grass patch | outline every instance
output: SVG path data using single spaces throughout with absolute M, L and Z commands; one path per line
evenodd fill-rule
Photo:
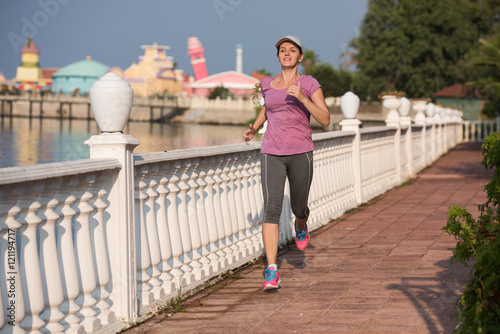
M 167 318 L 172 316 L 173 314 L 178 313 L 187 313 L 186 307 L 187 307 L 183 302 L 181 290 L 178 290 L 178 295 L 167 303 L 167 305 L 162 308 L 161 309 L 161 310 Z

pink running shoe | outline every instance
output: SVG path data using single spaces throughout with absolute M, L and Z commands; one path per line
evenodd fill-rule
M 295 231 L 296 235 L 295 239 L 297 248 L 300 250 L 304 250 L 308 245 L 310 237 L 308 232 L 307 223 L 306 224 L 304 228 L 300 230 L 297 230 L 297 221 L 295 221 Z
M 269 268 L 266 268 L 265 271 L 266 276 L 265 277 L 265 282 L 263 285 L 263 290 L 266 290 L 277 289 L 280 287 L 279 285 L 281 282 L 280 276 L 278 270 L 273 270 Z

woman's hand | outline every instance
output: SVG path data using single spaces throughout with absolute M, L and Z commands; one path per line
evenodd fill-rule
M 327 107 L 325 103 L 323 92 L 321 88 L 318 88 L 313 94 L 310 101 L 302 92 L 300 86 L 300 80 L 297 85 L 298 86 L 293 85 L 287 88 L 287 94 L 296 97 L 308 110 L 315 119 L 322 125 L 326 128 L 330 123 L 330 115 Z
M 288 90 L 286 91 L 288 95 L 296 97 L 301 103 L 304 103 L 307 99 L 303 93 L 302 92 L 300 85 L 300 81 L 296 84 L 298 85 L 292 85 L 286 89 Z
M 243 137 L 245 138 L 245 142 L 248 146 L 248 143 L 254 136 L 257 131 L 257 129 L 251 124 L 249 124 L 249 129 L 244 132 Z

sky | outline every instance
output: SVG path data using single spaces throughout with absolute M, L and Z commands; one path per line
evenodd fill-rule
M 188 0 L 0 0 L 0 70 L 8 80 L 14 78 L 21 61 L 20 51 L 30 35 L 40 51 L 40 67 L 45 68 L 60 68 L 88 57 L 110 66 L 117 66 L 125 70 L 145 52 L 140 46 L 156 43 L 169 46 L 167 56 L 173 56 L 178 68 L 189 74 L 193 74 L 187 50 L 187 41 L 190 36 L 198 37 L 203 46 L 209 75 L 235 69 L 236 45 L 243 44 L 243 72 L 248 74 L 262 67 L 272 74 L 279 72 L 280 68 L 276 56 L 275 42 L 285 35 L 295 35 L 301 38 L 305 49 L 313 49 L 322 62 L 330 64 L 339 69 L 340 54 L 345 51 L 350 40 L 359 35 L 359 27 L 367 9 L 367 0 Z

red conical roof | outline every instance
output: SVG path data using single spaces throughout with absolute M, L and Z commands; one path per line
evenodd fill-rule
M 40 52 L 30 36 L 25 46 L 22 48 L 21 53 L 33 53 L 40 54 Z

